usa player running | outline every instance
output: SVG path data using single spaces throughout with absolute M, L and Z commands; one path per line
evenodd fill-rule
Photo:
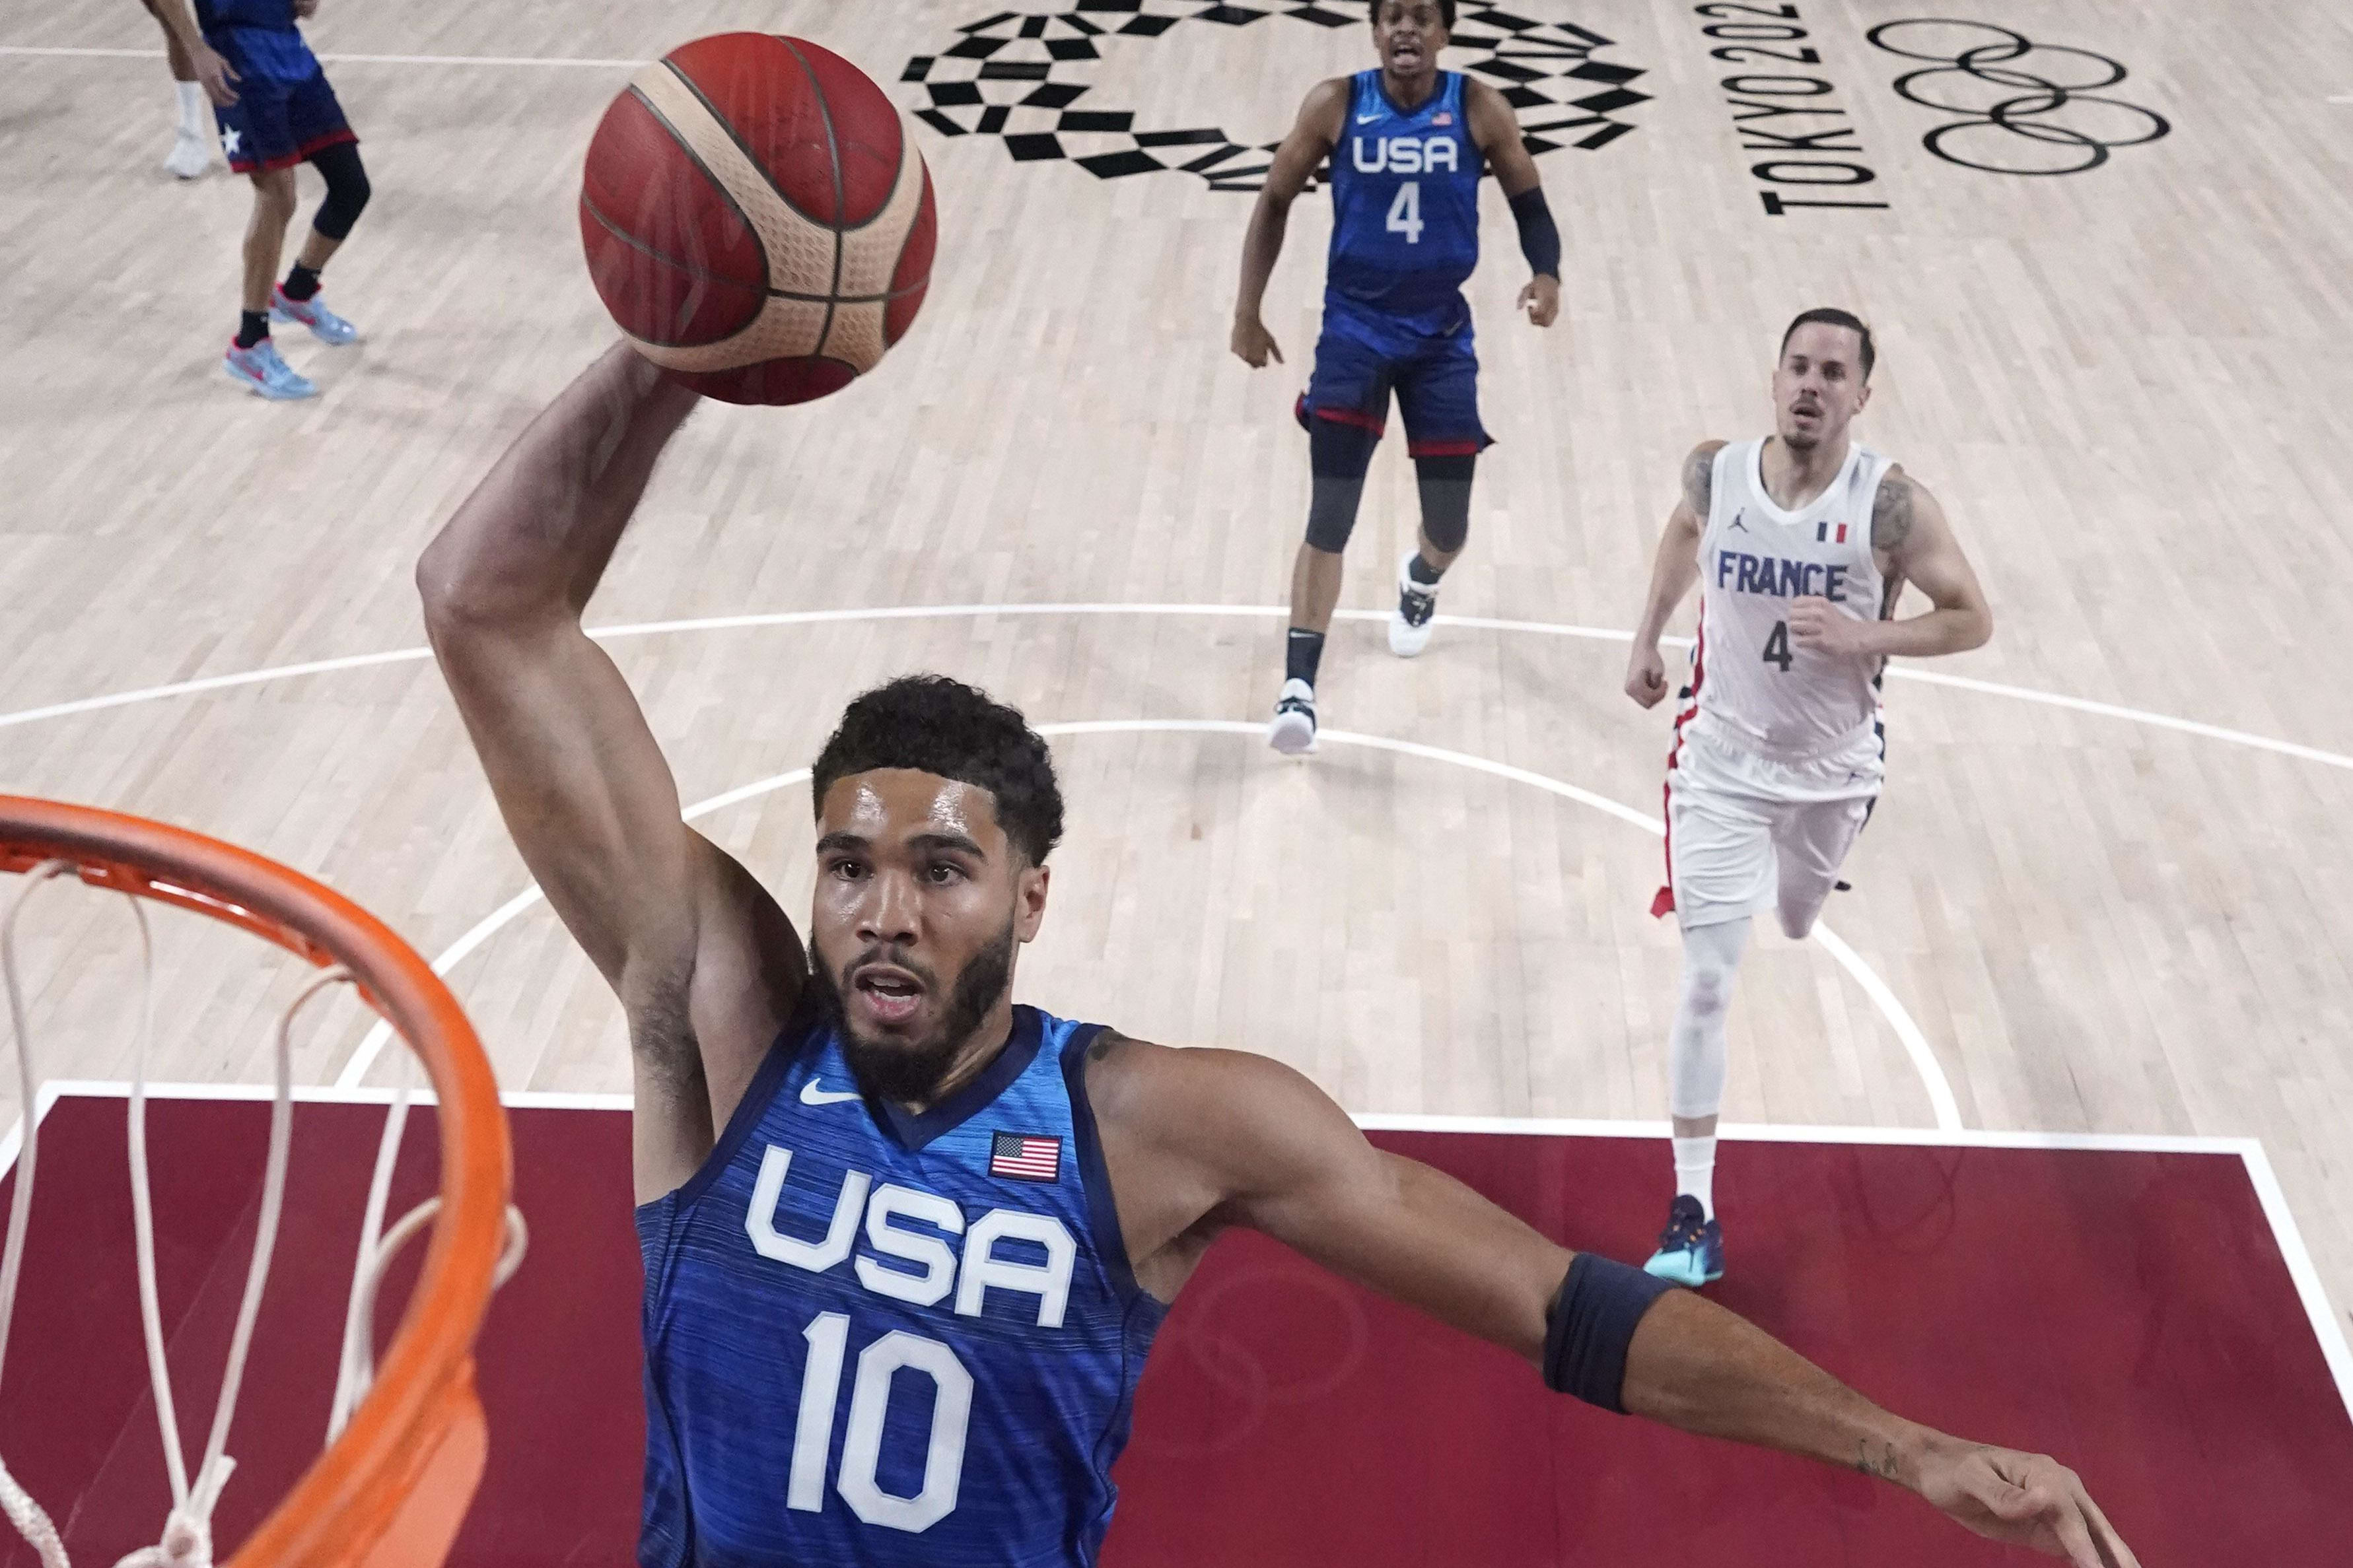
M 1558 1392 L 1692 1430 L 1806 1454 L 1905 1485 L 1981 1534 L 2034 1544 L 2083 1568 L 2131 1568 L 2133 1560 L 2073 1474 L 2049 1458 L 1968 1444 L 1885 1412 L 1732 1313 L 1625 1265 L 1568 1251 L 1441 1173 L 1374 1149 L 1334 1102 L 1293 1069 L 1246 1052 L 1166 1048 L 1012 1004 L 1017 955 L 1042 929 L 1063 808 L 1049 750 L 1018 713 L 944 677 L 907 677 L 852 700 L 812 769 L 817 875 L 805 940 L 754 872 L 681 823 L 676 782 L 629 689 L 581 620 L 662 449 L 696 399 L 617 346 L 526 430 L 429 548 L 417 571 L 430 637 L 508 825 L 548 900 L 623 1002 L 633 1049 L 635 1178 L 646 1275 L 644 1568 L 725 1563 L 745 1568 L 1089 1568 L 1109 1525 L 1135 1385 L 1162 1315 L 1221 1230 L 1242 1226 L 1525 1358 Z
M 1322 339 L 1297 415 L 1309 432 L 1313 489 L 1306 535 L 1294 562 L 1285 679 L 1269 730 L 1270 743 L 1287 755 L 1313 751 L 1316 726 L 1315 679 L 1342 581 L 1342 552 L 1355 523 L 1365 479 L 1395 393 L 1416 467 L 1422 514 L 1418 548 L 1402 558 L 1388 637 L 1393 653 L 1410 658 L 1427 647 L 1440 579 L 1464 546 L 1475 458 L 1491 442 L 1478 417 L 1473 321 L 1460 289 L 1478 262 L 1478 187 L 1490 163 L 1510 204 L 1533 276 L 1518 300 L 1535 325 L 1547 328 L 1557 314 L 1561 241 L 1511 108 L 1495 89 L 1437 67 L 1455 17 L 1454 0 L 1369 0 L 1380 68 L 1317 84 L 1275 157 L 1246 235 L 1231 350 L 1254 369 L 1282 355 L 1261 318 L 1263 293 L 1282 249 L 1290 205 L 1328 156 L 1335 208 Z

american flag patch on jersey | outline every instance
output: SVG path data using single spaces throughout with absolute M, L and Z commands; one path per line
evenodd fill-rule
M 1433 118 L 1431 123 L 1434 128 L 1446 128 L 1451 126 L 1453 122 L 1453 118 L 1451 111 L 1441 110 Z
M 1060 1138 L 995 1131 L 988 1173 L 992 1175 L 1027 1181 L 1048 1183 L 1058 1181 L 1060 1147 Z
M 1826 520 L 1817 523 L 1817 542 L 1834 542 L 1843 543 L 1847 540 L 1849 525 L 1841 522 L 1835 525 L 1835 540 L 1831 538 L 1832 524 Z

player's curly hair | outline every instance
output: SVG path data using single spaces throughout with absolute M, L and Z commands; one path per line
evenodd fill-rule
M 977 688 L 935 673 L 901 677 L 853 699 L 811 770 L 813 802 L 819 815 L 828 789 L 839 779 L 876 769 L 901 768 L 927 772 L 990 791 L 999 825 L 1016 848 L 1033 865 L 1042 865 L 1063 832 L 1063 805 L 1049 749 L 1018 710 L 997 701 Z
M 1451 34 L 1456 23 L 1456 0 L 1437 0 L 1444 26 Z M 1368 18 L 1375 25 L 1378 24 L 1381 9 L 1387 0 L 1368 0 Z

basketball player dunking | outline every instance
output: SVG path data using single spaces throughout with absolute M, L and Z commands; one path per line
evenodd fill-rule
M 752 871 L 681 822 L 677 786 L 638 703 L 581 619 L 661 450 L 695 400 L 623 347 L 585 372 L 517 441 L 427 550 L 417 573 L 433 645 L 512 833 L 553 906 L 621 998 L 632 1038 L 649 1439 L 641 1564 L 1092 1564 L 1109 1521 L 1134 1384 L 1166 1309 L 1221 1229 L 1256 1227 L 1343 1275 L 1520 1353 L 1558 1391 L 1693 1430 L 1807 1454 L 1905 1485 L 1981 1534 L 2034 1544 L 2085 1568 L 2134 1562 L 2073 1474 L 2049 1458 L 1965 1443 L 1888 1414 L 1730 1312 L 1627 1266 L 1565 1250 L 1440 1173 L 1375 1149 L 1305 1078 L 1270 1059 L 1225 1050 L 1166 1048 L 1012 1004 L 1016 954 L 1043 924 L 1062 808 L 1048 749 L 1018 713 L 944 677 L 906 677 L 851 701 L 812 771 L 818 868 L 807 942 Z
M 1725 1014 L 1754 912 L 1772 908 L 1790 938 L 1809 934 L 1881 789 L 1883 751 L 1877 689 L 1887 657 L 1960 653 L 1988 641 L 1992 619 L 1974 574 L 1934 497 L 1885 457 L 1849 440 L 1850 423 L 1867 403 L 1875 353 L 1869 327 L 1843 310 L 1807 310 L 1787 329 L 1772 385 L 1778 433 L 1760 441 L 1702 443 L 1684 463 L 1682 497 L 1662 538 L 1625 683 L 1630 697 L 1654 707 L 1667 690 L 1658 637 L 1696 579 L 1702 591 L 1699 628 L 1667 774 L 1668 880 L 1651 911 L 1678 915 L 1685 957 L 1669 1047 L 1676 1195 L 1649 1272 L 1693 1287 L 1721 1278 L 1725 1258 L 1713 1193 L 1717 1115 L 1726 1079 Z M 1897 621 L 1892 612 L 1907 581 L 1930 598 L 1930 612 Z
M 1276 154 L 1246 234 L 1231 350 L 1254 369 L 1282 356 L 1261 320 L 1262 296 L 1282 249 L 1290 205 L 1328 156 L 1335 211 L 1323 329 L 1310 384 L 1297 408 L 1310 438 L 1312 496 L 1306 535 L 1294 562 L 1284 681 L 1269 727 L 1270 744 L 1290 755 L 1314 749 L 1319 662 L 1342 584 L 1342 552 L 1353 529 L 1373 451 L 1384 430 L 1393 391 L 1402 412 L 1422 507 L 1419 548 L 1402 557 L 1388 634 L 1392 652 L 1410 658 L 1427 647 L 1440 579 L 1464 546 L 1476 455 L 1491 443 L 1479 419 L 1473 321 L 1460 288 L 1477 265 L 1479 183 L 1490 162 L 1509 201 L 1533 276 L 1518 299 L 1536 326 L 1549 327 L 1557 312 L 1560 239 L 1512 110 L 1495 89 L 1437 67 L 1455 16 L 1454 0 L 1369 0 L 1379 68 L 1316 85 Z

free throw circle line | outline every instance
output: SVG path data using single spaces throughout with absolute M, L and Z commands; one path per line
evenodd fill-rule
M 1138 615 L 1272 618 L 1289 615 L 1286 606 L 1146 603 L 1050 603 L 873 607 L 699 617 L 589 628 L 588 635 L 601 641 L 655 635 L 813 625 L 1007 616 Z M 1886 679 L 1970 691 L 2148 726 L 2353 771 L 2353 755 L 2127 706 L 1894 664 L 1885 670 Z M 137 703 L 295 678 L 428 658 L 431 650 L 420 647 L 286 665 L 198 679 L 0 713 L 0 729 Z M 1510 632 L 1631 643 L 1631 631 L 1537 621 L 1440 615 L 1434 624 L 1461 629 Z M 1341 610 L 1335 619 L 1386 623 L 1388 611 Z M 1664 645 L 1687 648 L 1689 638 L 1662 637 Z
M 1940 1131 L 1958 1131 L 1963 1126 L 1950 1084 L 1920 1028 L 1880 976 L 1846 942 L 1818 922 L 1812 937 L 1852 976 L 1891 1026 L 1922 1081 Z M 1658 836 L 1664 834 L 1661 822 L 1620 802 L 1546 775 L 1469 753 L 1386 737 L 1339 731 L 1320 731 L 1318 742 L 1380 751 L 1459 766 L 1545 791 Z M 1124 733 L 1205 733 L 1261 738 L 1261 724 L 1220 720 L 1097 720 L 1038 725 L 1037 732 L 1049 738 Z M 442 976 L 543 897 L 535 885 L 512 897 L 433 961 L 433 973 Z M 809 780 L 810 769 L 800 768 L 743 785 L 683 809 L 681 819 L 691 822 L 728 806 Z M 358 1088 L 391 1034 L 382 1022 L 372 1027 L 337 1078 L 337 1089 Z

